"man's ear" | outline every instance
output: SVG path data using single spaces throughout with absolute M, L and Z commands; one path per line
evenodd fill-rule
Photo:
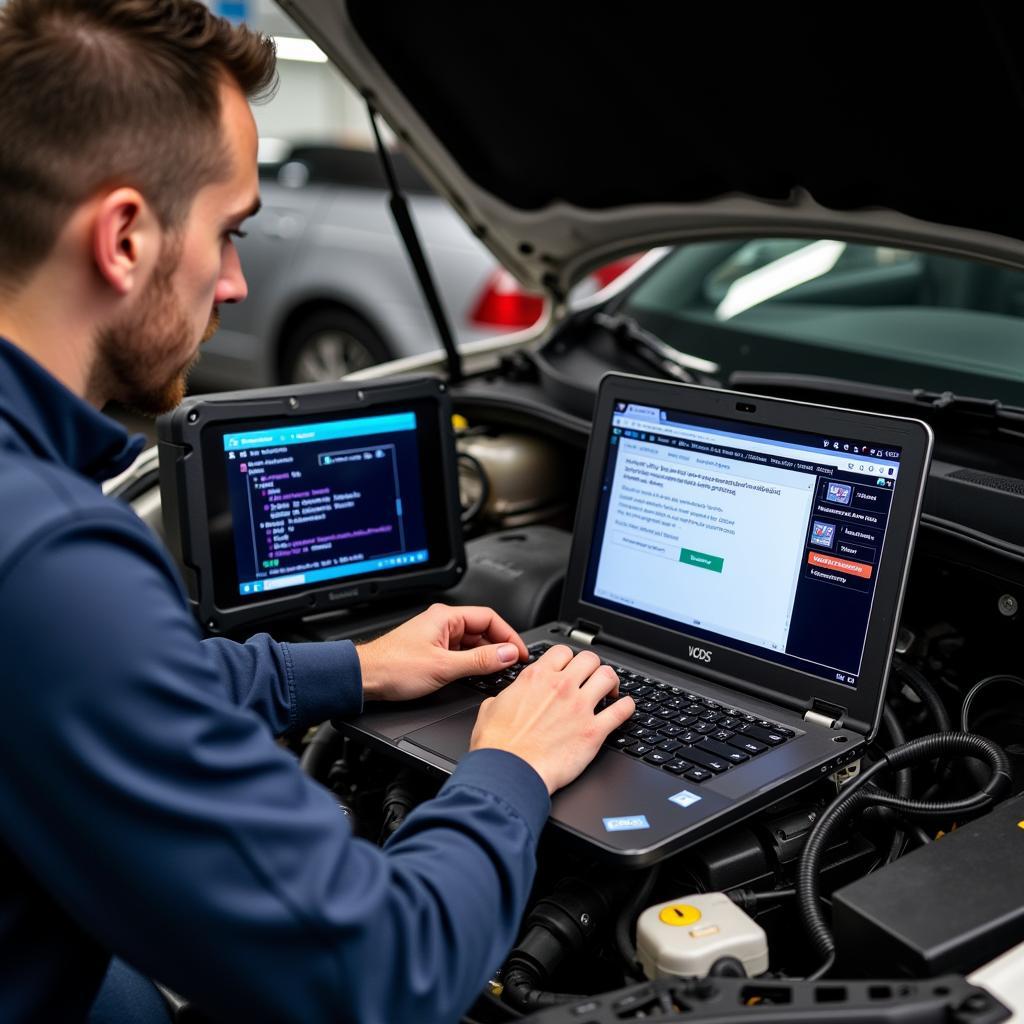
M 122 187 L 106 194 L 98 202 L 92 224 L 92 250 L 97 272 L 118 295 L 127 295 L 141 287 L 148 277 L 160 248 L 161 240 L 161 227 L 151 208 L 139 191 L 128 187 Z

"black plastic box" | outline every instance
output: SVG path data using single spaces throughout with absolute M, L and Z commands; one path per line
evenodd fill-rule
M 903 857 L 890 866 L 838 890 L 833 897 L 833 917 L 837 959 L 835 976 L 931 977 L 948 972 L 968 973 L 1024 939 L 1024 795 L 1005 801 L 988 814 Z

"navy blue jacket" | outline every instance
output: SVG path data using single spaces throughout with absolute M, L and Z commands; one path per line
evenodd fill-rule
M 250 1021 L 444 1021 L 457 1019 L 509 949 L 533 879 L 535 844 L 550 808 L 543 782 L 525 762 L 507 753 L 483 749 L 467 756 L 436 798 L 418 808 L 383 850 L 354 837 L 330 794 L 306 777 L 274 737 L 361 708 L 359 661 L 350 643 L 288 645 L 260 635 L 243 644 L 201 639 L 173 566 L 151 533 L 126 505 L 103 496 L 98 483 L 130 465 L 140 445 L 9 343 L 0 338 L 0 1018 L 5 1023 L 84 1020 L 112 953 L 217 1014 Z

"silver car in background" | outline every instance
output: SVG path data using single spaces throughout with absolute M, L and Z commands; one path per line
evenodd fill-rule
M 236 388 L 331 380 L 375 363 L 440 348 L 440 341 L 390 213 L 382 169 L 377 153 L 326 146 L 295 147 L 282 162 L 261 165 L 262 211 L 246 225 L 247 236 L 237 242 L 250 291 L 245 303 L 221 307 L 222 329 L 205 347 L 190 382 L 197 389 Z M 500 286 L 496 262 L 444 200 L 438 198 L 399 153 L 393 157 L 399 182 L 406 194 L 457 343 L 465 343 L 530 324 L 472 321 L 475 314 L 486 319 Z M 522 295 L 523 316 L 540 313 L 540 300 Z

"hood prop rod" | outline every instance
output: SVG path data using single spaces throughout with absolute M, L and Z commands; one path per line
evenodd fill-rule
M 370 98 L 366 98 L 368 112 L 378 151 L 390 192 L 389 207 L 397 228 L 406 248 L 423 295 L 429 307 L 447 357 L 448 381 L 454 385 L 464 379 L 461 356 L 456 347 L 449 323 L 438 293 L 428 262 L 413 221 L 406 199 L 399 186 L 393 163 L 382 138 L 377 121 L 377 112 Z

